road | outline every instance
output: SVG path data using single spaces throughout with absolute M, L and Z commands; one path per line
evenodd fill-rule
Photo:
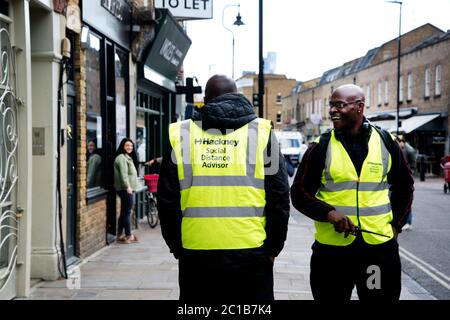
M 422 182 L 418 179 L 415 180 L 415 190 L 413 206 L 413 220 L 411 229 L 403 232 L 399 236 L 400 252 L 402 263 L 402 268 L 405 273 L 419 284 L 438 300 L 450 300 L 450 194 L 443 194 L 443 178 L 429 178 Z M 310 220 L 300 213 L 291 206 L 291 217 L 300 222 L 306 223 Z M 292 184 L 293 178 L 288 180 Z
M 416 179 L 414 200 L 412 209 L 413 215 L 412 229 L 402 232 L 399 236 L 400 252 L 402 260 L 402 267 L 403 271 L 416 281 L 430 293 L 439 300 L 450 300 L 450 194 L 443 194 L 443 178 L 433 178 L 422 182 Z

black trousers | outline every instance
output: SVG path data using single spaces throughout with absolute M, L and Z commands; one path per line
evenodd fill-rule
M 370 245 L 365 243 L 359 235 L 351 245 L 343 247 L 325 245 L 315 242 L 312 247 L 310 283 L 314 299 L 320 301 L 350 300 L 352 291 L 356 284 L 359 300 L 381 300 L 394 301 L 399 299 L 401 290 L 401 265 L 398 248 L 398 244 L 395 239 L 379 245 Z
M 121 201 L 121 206 L 120 215 L 118 221 L 118 236 L 122 235 L 124 231 L 126 236 L 131 236 L 131 216 L 132 210 L 134 203 L 134 191 L 132 194 L 128 194 L 126 190 L 121 190 L 116 192 L 119 196 Z
M 184 301 L 199 302 L 253 301 L 259 301 L 274 300 L 273 285 L 273 263 L 266 254 L 262 253 L 258 250 L 254 251 L 238 250 L 238 252 L 209 252 L 203 249 L 203 253 L 182 253 L 179 259 L 179 276 L 180 300 Z

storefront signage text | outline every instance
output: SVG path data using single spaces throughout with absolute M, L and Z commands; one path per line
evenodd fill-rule
M 212 0 L 155 0 L 155 8 L 162 8 L 169 9 L 173 16 L 178 18 L 193 19 L 212 19 Z
M 170 40 L 166 38 L 160 50 L 160 55 L 162 56 L 168 61 L 176 67 L 180 66 L 180 61 L 182 60 L 183 54 Z
M 124 9 L 120 1 L 118 0 L 101 0 L 101 5 L 120 21 L 123 21 L 123 15 L 122 13 Z

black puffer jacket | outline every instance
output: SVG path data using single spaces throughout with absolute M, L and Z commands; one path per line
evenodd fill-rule
M 267 237 L 262 248 L 235 250 L 198 250 L 200 251 L 182 249 L 181 236 L 181 227 L 182 213 L 180 203 L 180 189 L 177 170 L 177 166 L 171 161 L 171 146 L 163 158 L 158 186 L 158 209 L 161 225 L 162 234 L 172 253 L 177 259 L 181 253 L 194 255 L 199 254 L 203 256 L 207 255 L 214 256 L 219 263 L 236 263 L 237 260 L 244 261 L 255 255 L 263 254 L 275 257 L 281 252 L 286 238 L 290 206 L 289 201 L 289 187 L 283 158 L 279 152 L 279 161 L 280 167 L 276 174 L 265 176 L 266 205 L 265 209 L 266 219 L 266 231 Z M 223 132 L 227 129 L 237 129 L 257 118 L 250 103 L 242 94 L 234 93 L 229 93 L 216 98 L 206 105 L 200 111 L 194 112 L 192 120 L 202 121 L 202 128 L 206 130 L 212 128 L 218 129 Z M 275 139 L 273 133 L 270 138 Z

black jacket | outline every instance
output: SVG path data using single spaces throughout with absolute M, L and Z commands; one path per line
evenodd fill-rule
M 334 208 L 328 204 L 317 199 L 315 196 L 320 186 L 322 173 L 325 165 L 325 160 L 326 154 L 317 143 L 312 143 L 303 157 L 291 188 L 291 197 L 293 205 L 297 210 L 314 220 L 323 222 L 327 222 L 327 215 L 329 211 L 334 210 Z M 400 233 L 412 204 L 414 187 L 414 181 L 403 156 L 402 152 L 397 143 L 393 143 L 390 152 L 392 160 L 391 168 L 387 176 L 387 180 L 390 185 L 390 197 L 393 215 L 393 220 L 391 223 L 397 230 Z M 336 137 L 344 146 L 353 163 L 359 176 L 362 165 L 368 153 L 368 141 L 373 130 L 371 126 L 365 125 L 362 129 L 359 135 L 353 138 L 339 133 L 335 131 Z
M 177 166 L 173 163 L 171 157 L 172 149 L 170 146 L 163 158 L 158 185 L 157 202 L 162 234 L 172 253 L 177 258 L 182 254 L 215 255 L 219 260 L 230 261 L 248 259 L 256 254 L 265 254 L 276 257 L 283 248 L 286 238 L 290 207 L 289 200 L 289 187 L 283 159 L 279 152 L 279 169 L 275 175 L 265 175 L 265 182 L 266 204 L 265 208 L 267 237 L 262 248 L 235 250 L 198 250 L 187 250 L 182 248 L 181 235 L 181 227 L 182 213 L 180 203 L 180 189 L 177 170 Z M 228 93 L 215 99 L 198 111 L 194 112 L 192 120 L 197 121 L 202 121 L 202 128 L 206 130 L 212 128 L 218 129 L 223 132 L 227 129 L 237 129 L 257 118 L 250 103 L 243 95 L 236 93 Z M 271 139 L 276 139 L 272 132 Z M 268 145 L 270 149 L 270 140 Z

